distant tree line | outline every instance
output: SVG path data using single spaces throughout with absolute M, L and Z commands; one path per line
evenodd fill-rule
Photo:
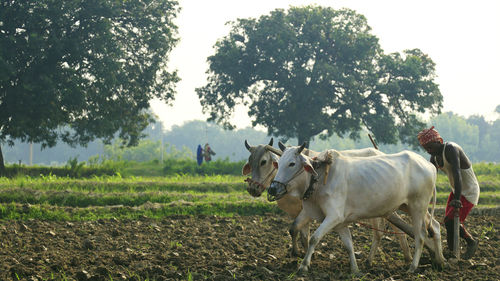
M 222 126 L 202 121 L 191 121 L 181 125 L 174 126 L 169 130 L 162 133 L 158 123 L 149 126 L 143 133 L 147 135 L 146 139 L 140 141 L 138 147 L 121 147 L 119 140 L 110 145 L 104 145 L 100 140 L 89 143 L 87 147 L 73 148 L 64 144 L 42 150 L 39 144 L 34 144 L 34 163 L 53 164 L 65 164 L 71 158 L 77 157 L 79 161 L 95 160 L 97 156 L 101 159 L 140 161 L 160 160 L 162 154 L 164 160 L 171 158 L 195 158 L 197 145 L 209 143 L 217 155 L 213 158 L 234 161 L 239 161 L 247 158 L 249 154 L 244 145 L 245 138 L 252 145 L 268 143 L 270 138 L 266 133 L 249 127 L 235 130 L 225 130 Z M 500 162 L 500 117 L 493 121 L 487 121 L 483 116 L 475 115 L 466 118 L 451 112 L 446 112 L 433 118 L 428 122 L 428 126 L 434 125 L 446 141 L 453 141 L 462 146 L 473 162 Z M 311 149 L 319 151 L 332 148 L 339 150 L 362 148 L 372 146 L 366 132 L 357 140 L 353 140 L 347 137 L 343 138 L 336 135 L 323 139 L 316 137 L 310 144 Z M 8 163 L 17 163 L 20 159 L 25 165 L 29 161 L 29 144 L 19 142 L 12 147 L 6 147 L 4 155 Z M 394 153 L 406 149 L 415 150 L 407 145 L 399 143 L 394 145 L 379 144 L 379 148 L 386 153 Z M 282 140 L 288 144 L 295 145 L 296 139 Z M 429 157 L 421 150 L 417 150 L 422 156 Z M 376 141 L 379 136 L 374 135 Z

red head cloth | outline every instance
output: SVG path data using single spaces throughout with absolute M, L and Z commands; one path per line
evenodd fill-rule
M 438 142 L 443 143 L 443 140 L 440 135 L 434 128 L 434 126 L 433 126 L 429 129 L 425 129 L 420 132 L 419 132 L 417 137 L 421 146 L 425 146 L 427 144 L 431 142 Z

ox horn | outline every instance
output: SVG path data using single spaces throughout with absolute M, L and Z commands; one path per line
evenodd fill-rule
M 286 148 L 286 147 L 280 140 L 278 144 L 280 146 L 278 147 L 282 150 L 280 151 L 284 151 Z
M 251 147 L 252 148 L 248 143 L 246 139 L 245 138 L 245 143 L 244 141 L 245 146 L 247 149 L 247 150 L 251 151 Z
M 305 147 L 306 146 L 306 142 L 304 142 L 299 148 L 297 152 L 297 155 L 301 153 Z
M 273 138 L 271 138 L 269 144 L 267 145 L 272 146 L 273 144 Z
M 265 148 L 269 151 L 279 156 L 282 156 L 282 151 L 279 150 L 269 145 L 266 145 Z

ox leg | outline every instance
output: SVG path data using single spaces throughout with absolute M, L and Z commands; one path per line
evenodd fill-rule
M 373 229 L 372 234 L 372 242 L 370 250 L 367 261 L 367 266 L 371 268 L 373 260 L 378 250 L 382 236 L 382 232 Z M 374 218 L 369 220 L 370 225 L 375 229 L 382 229 L 384 226 L 384 222 L 383 220 L 378 218 Z
M 299 252 L 297 240 L 298 240 L 298 235 L 299 231 L 294 229 L 292 226 L 289 230 L 290 236 L 291 236 L 292 246 L 291 256 L 296 257 L 300 255 Z
M 347 251 L 348 251 L 351 269 L 351 273 L 357 274 L 359 271 L 356 260 L 353 246 L 351 233 L 347 226 L 345 226 L 334 230 L 339 234 L 344 245 Z
M 412 216 L 413 228 L 415 244 L 415 251 L 414 255 L 413 260 L 408 271 L 409 272 L 414 272 L 418 268 L 419 262 L 423 249 L 423 244 L 425 235 L 424 231 L 425 229 L 425 225 L 424 221 L 425 217 L 425 211 L 420 213 L 418 209 L 412 211 Z
M 289 231 L 290 234 L 292 238 L 292 256 L 298 256 L 300 255 L 297 242 L 298 234 L 300 231 L 302 237 L 300 239 L 304 240 L 304 235 L 305 231 L 307 233 L 305 237 L 305 239 L 308 239 L 309 233 L 309 224 L 311 220 L 311 218 L 307 215 L 305 211 L 302 210 L 299 214 L 295 219 Z
M 300 229 L 301 239 L 301 244 L 306 251 L 309 245 L 309 233 L 310 235 L 309 223 L 307 223 Z
M 441 239 L 440 225 L 438 221 L 431 217 L 429 212 L 427 212 L 426 217 L 426 222 L 430 221 L 428 228 L 429 228 L 429 233 L 432 233 L 432 237 L 429 235 L 424 238 L 424 242 L 431 253 L 432 260 L 433 264 L 439 267 L 439 268 L 443 268 L 445 261 L 445 259 L 443 255 Z
M 411 261 L 411 254 L 406 235 L 402 234 L 395 234 L 397 237 L 399 241 L 400 246 L 403 253 L 404 258 L 407 263 Z M 394 232 L 399 232 L 399 230 L 396 226 L 391 223 L 390 225 Z M 402 220 L 400 216 L 395 212 L 392 214 Z
M 339 225 L 340 221 L 339 216 L 328 216 L 324 220 L 311 237 L 309 241 L 309 246 L 306 253 L 304 258 L 299 268 L 299 273 L 301 274 L 307 272 L 309 268 L 312 255 L 314 252 L 316 246 L 323 237 L 331 230 L 335 227 Z
M 431 253 L 431 257 L 434 257 L 436 262 L 438 266 L 444 265 L 444 258 L 442 252 L 442 247 L 439 223 L 434 218 L 429 226 L 429 227 L 433 233 L 432 237 L 428 237 L 427 235 L 423 235 L 424 243 L 426 247 Z M 386 219 L 401 230 L 408 234 L 409 236 L 413 238 L 415 237 L 413 229 L 403 220 L 397 215 L 393 213 Z M 426 218 L 430 220 L 430 215 L 427 211 Z

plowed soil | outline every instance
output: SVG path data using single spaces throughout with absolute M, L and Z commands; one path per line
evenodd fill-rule
M 158 220 L 144 218 L 137 220 L 102 220 L 87 222 L 17 221 L 0 221 L 0 280 L 345 280 L 500 280 L 500 220 L 496 214 L 484 215 L 470 215 L 465 224 L 473 235 L 480 238 L 479 248 L 474 258 L 468 261 L 448 262 L 443 270 L 432 269 L 428 253 L 425 249 L 417 273 L 405 273 L 410 264 L 405 263 L 394 234 L 386 234 L 373 266 L 369 269 L 364 263 L 368 254 L 371 238 L 371 230 L 362 225 L 353 224 L 351 228 L 359 267 L 362 272 L 360 276 L 351 276 L 347 254 L 337 234 L 331 232 L 320 242 L 312 259 L 310 272 L 303 277 L 295 274 L 301 259 L 290 255 L 291 244 L 288 230 L 291 220 L 287 216 L 271 215 L 265 216 L 239 216 L 231 218 L 212 216 L 173 216 Z M 450 257 L 446 250 L 445 232 L 442 227 L 443 245 L 446 259 Z M 313 224 L 312 231 L 319 225 Z M 408 238 L 411 246 L 414 240 Z

